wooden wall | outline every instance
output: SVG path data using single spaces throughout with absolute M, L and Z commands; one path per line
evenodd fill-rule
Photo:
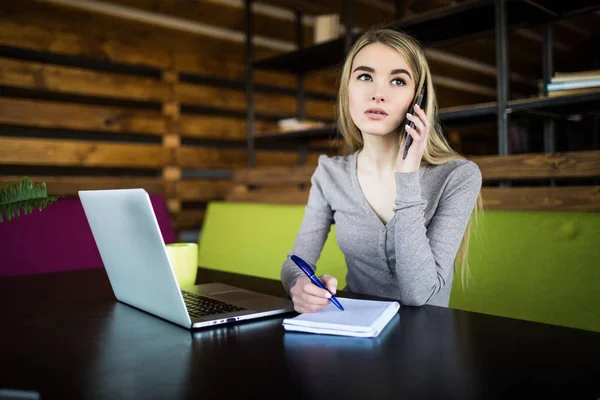
M 28 175 L 36 180 L 47 182 L 50 194 L 73 197 L 79 189 L 143 187 L 152 192 L 165 193 L 177 229 L 200 227 L 206 201 L 224 198 L 231 184 L 231 170 L 247 166 L 245 109 L 245 64 L 244 43 L 182 32 L 33 1 L 3 2 L 0 6 L 0 184 Z M 243 9 L 210 2 L 199 2 L 180 10 L 171 6 L 182 2 L 145 2 L 145 7 L 173 12 L 223 28 L 243 31 Z M 258 89 L 255 96 L 257 134 L 274 129 L 278 118 L 296 116 L 296 97 L 292 94 L 272 93 Z M 293 41 L 293 22 L 258 14 L 254 21 L 256 34 Z M 258 149 L 257 166 L 289 166 L 299 163 L 297 150 Z M 334 95 L 337 70 L 330 70 L 310 76 L 305 84 L 307 91 Z M 330 120 L 334 117 L 333 101 L 307 97 L 306 107 L 307 117 Z M 275 88 L 295 88 L 295 76 L 260 71 L 255 74 L 255 82 Z M 255 58 L 275 55 L 276 51 L 255 45 Z M 314 166 L 320 150 L 310 152 L 306 163 Z M 141 5 L 137 2 L 123 0 L 123 5 Z M 311 39 L 310 29 L 306 27 L 306 38 Z

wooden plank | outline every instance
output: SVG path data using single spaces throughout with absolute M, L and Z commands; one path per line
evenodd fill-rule
M 45 182 L 47 186 L 48 194 L 55 196 L 77 196 L 79 190 L 99 190 L 116 189 L 143 188 L 151 194 L 155 193 L 160 194 L 164 193 L 163 183 L 159 178 L 145 177 L 97 177 L 65 176 L 30 176 L 29 178 L 34 182 Z M 0 185 L 4 186 L 10 181 L 19 183 L 23 176 L 0 176 Z
M 180 134 L 181 126 L 180 121 L 181 111 L 181 107 L 179 99 L 176 94 L 175 87 L 179 80 L 179 76 L 177 72 L 173 67 L 173 60 L 172 58 L 170 67 L 162 71 L 161 77 L 163 82 L 168 87 L 168 98 L 162 104 L 162 113 L 166 121 L 168 121 L 167 129 L 167 133 L 162 139 L 162 146 L 174 155 L 181 144 L 181 138 Z M 182 206 L 181 199 L 176 197 L 174 187 L 181 179 L 182 174 L 181 167 L 176 164 L 176 157 L 172 156 L 170 160 L 170 164 L 163 168 L 162 174 L 167 190 L 166 200 L 168 209 L 170 213 L 177 213 L 181 211 Z
M 0 123 L 12 125 L 81 130 L 120 133 L 135 133 L 153 135 L 163 135 L 166 131 L 166 119 L 157 112 L 120 108 L 63 103 L 20 99 L 0 98 Z
M 98 96 L 113 98 L 149 101 L 158 101 L 165 100 L 168 95 L 168 88 L 159 80 L 128 75 L 96 71 L 72 67 L 65 67 L 48 64 L 0 58 L 0 85 L 71 94 Z
M 600 186 L 585 186 L 571 187 L 525 187 L 503 188 L 483 188 L 482 195 L 484 202 L 484 208 L 490 210 L 510 210 L 533 211 L 565 211 L 596 212 L 600 211 Z
M 203 147 L 189 146 L 183 146 L 176 150 L 176 161 L 179 166 L 183 168 L 209 168 L 220 169 L 235 168 L 247 164 L 247 159 L 245 150 L 241 149 L 212 149 Z
M 270 190 L 266 189 L 250 190 L 246 187 L 242 185 L 236 185 L 229 193 L 226 198 L 227 201 L 238 202 L 270 203 L 277 204 L 306 204 L 307 200 L 308 200 L 309 190 L 292 189 L 286 190 Z
M 0 137 L 0 165 L 32 165 L 98 167 L 124 167 L 157 168 L 168 165 L 171 157 L 169 149 L 157 145 L 127 144 L 119 144 L 108 142 L 94 142 L 62 140 L 54 140 L 23 138 Z
M 232 169 L 243 168 L 247 166 L 247 158 L 246 149 L 221 149 L 190 146 L 182 146 L 177 152 L 177 164 L 183 168 L 202 168 L 225 169 Z M 297 151 L 276 151 L 260 150 L 256 152 L 256 167 L 290 166 L 298 164 L 298 155 Z M 315 157 L 309 157 L 309 162 L 315 162 Z
M 185 229 L 198 229 L 202 227 L 203 222 L 205 214 L 205 209 L 192 210 L 183 210 L 173 215 L 172 217 L 174 228 L 177 231 Z
M 224 199 L 229 191 L 231 190 L 232 184 L 230 180 L 218 179 L 186 179 L 175 183 L 176 191 L 175 196 L 182 201 L 201 201 L 220 200 Z
M 164 135 L 169 125 L 166 118 L 157 112 L 110 107 L 7 98 L 0 98 L 0 123 L 22 126 L 120 133 L 135 133 L 155 135 Z M 246 135 L 246 124 L 244 120 L 223 117 L 183 114 L 179 122 L 182 136 L 197 138 L 228 139 L 244 139 Z M 256 133 L 272 131 L 276 127 L 276 123 L 262 120 L 258 120 L 255 124 Z
M 310 184 L 310 180 L 315 168 L 314 166 L 296 166 L 292 167 L 281 167 L 267 168 L 245 169 L 235 170 L 233 177 L 233 182 L 237 184 L 256 185 L 276 185 L 284 183 L 291 184 Z
M 480 168 L 484 180 L 519 179 L 549 179 L 573 177 L 595 177 L 600 176 L 600 150 L 589 151 L 543 154 L 534 153 L 504 156 L 495 156 L 475 157 L 471 158 Z
M 84 32 L 78 34 L 73 25 L 72 29 L 61 30 L 59 26 L 51 26 L 58 21 L 49 17 L 48 23 L 43 23 L 41 15 L 33 15 L 26 12 L 21 14 L 19 9 L 11 16 L 5 14 L 0 21 L 0 43 L 9 46 L 56 53 L 83 56 L 95 59 L 102 59 L 108 61 L 151 66 L 159 68 L 164 68 L 168 66 L 168 52 L 164 50 L 158 50 L 154 48 L 139 48 L 134 45 L 126 45 L 116 40 L 107 39 L 96 35 L 86 36 Z M 4 7 L 7 2 L 2 2 Z
M 176 86 L 176 95 L 182 104 L 207 106 L 239 111 L 244 111 L 247 109 L 246 100 L 246 94 L 239 90 L 219 88 L 207 85 L 197 84 L 181 83 Z M 256 111 L 264 113 L 288 115 L 297 113 L 297 104 L 296 97 L 292 95 L 277 95 L 269 93 L 263 93 L 255 92 L 253 98 Z M 335 118 L 335 102 L 329 101 L 306 99 L 306 112 L 308 118 L 332 120 Z
M 202 115 L 182 114 L 180 119 L 181 129 L 181 136 L 193 138 L 207 138 L 230 139 L 246 139 L 246 121 L 241 119 L 215 116 Z M 261 120 L 256 120 L 254 125 L 256 133 L 267 132 L 276 128 L 277 124 L 273 122 Z

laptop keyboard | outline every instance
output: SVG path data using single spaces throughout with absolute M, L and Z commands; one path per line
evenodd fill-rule
M 192 316 L 198 318 L 211 315 L 220 314 L 224 314 L 237 311 L 243 311 L 247 309 L 202 296 L 194 293 L 182 291 L 183 298 L 189 313 Z

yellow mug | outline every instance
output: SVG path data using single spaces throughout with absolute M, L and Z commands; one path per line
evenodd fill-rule
M 195 284 L 197 274 L 198 262 L 198 245 L 195 243 L 172 243 L 166 245 L 167 253 L 179 287 L 191 286 Z

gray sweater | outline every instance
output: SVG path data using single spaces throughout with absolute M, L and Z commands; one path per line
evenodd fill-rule
M 396 173 L 396 195 L 394 215 L 386 226 L 370 206 L 360 188 L 356 170 L 357 152 L 350 155 L 332 157 L 320 156 L 317 167 L 311 179 L 311 188 L 303 219 L 290 255 L 294 253 L 315 266 L 333 222 L 336 224 L 337 242 L 345 257 L 347 265 L 346 291 L 398 299 L 404 305 L 419 305 L 428 304 L 448 306 L 454 271 L 454 260 L 481 187 L 482 178 L 478 166 L 469 160 L 458 159 L 439 165 L 422 165 L 418 171 L 409 173 Z M 281 281 L 288 292 L 302 272 L 288 256 L 281 269 Z

